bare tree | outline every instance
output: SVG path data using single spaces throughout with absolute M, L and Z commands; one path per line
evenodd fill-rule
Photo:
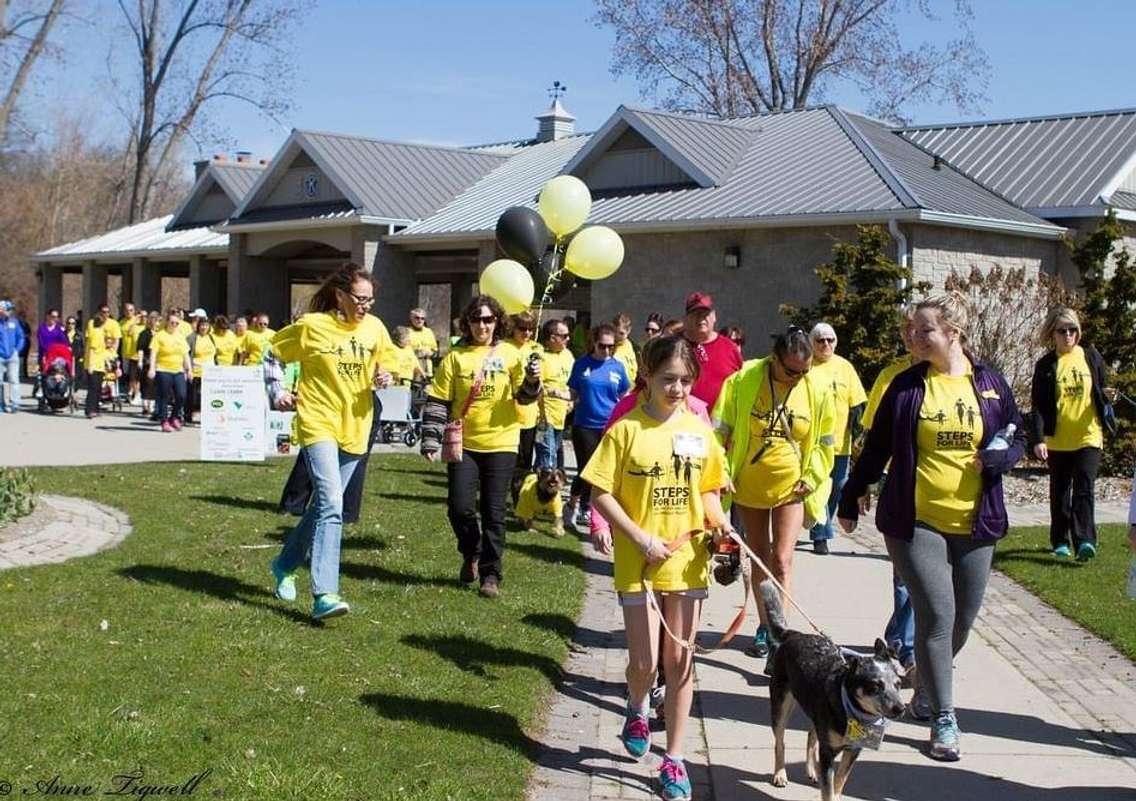
M 723 117 L 800 108 L 823 97 L 827 88 L 840 82 L 855 84 L 869 100 L 868 113 L 903 123 L 902 109 L 916 102 L 949 102 L 964 112 L 976 112 L 987 83 L 990 66 L 970 27 L 972 15 L 970 0 L 953 0 L 954 38 L 941 47 L 925 43 L 905 48 L 898 27 L 903 14 L 913 12 L 935 21 L 930 0 L 595 0 L 594 23 L 615 31 L 612 70 L 615 75 L 633 74 L 640 82 L 645 96 L 653 96 L 670 109 L 711 113 Z
M 0 0 L 0 98 L 0 149 L 7 145 L 13 112 L 36 63 L 46 48 L 49 35 L 65 8 L 66 0 L 56 0 L 23 4 L 19 7 L 9 8 L 8 0 Z
M 282 47 L 305 4 L 304 0 L 135 0 L 117 0 L 132 40 L 137 69 L 135 88 L 126 92 L 131 130 L 130 149 L 134 156 L 129 173 L 128 223 L 143 219 L 149 213 L 156 186 L 164 180 L 183 140 L 205 121 L 207 108 L 225 101 L 245 102 L 275 120 L 290 107 L 289 90 L 291 71 Z

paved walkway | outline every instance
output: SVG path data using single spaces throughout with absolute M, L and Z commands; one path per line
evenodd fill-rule
M 126 515 L 115 509 L 86 500 L 53 495 L 39 495 L 34 513 L 0 530 L 0 570 L 41 564 L 62 562 L 75 557 L 89 555 L 115 546 L 131 532 L 132 528 Z
M 905 721 L 890 725 L 882 751 L 864 753 L 853 772 L 844 797 L 877 801 L 940 801 L 989 798 L 1011 801 L 1134 801 L 1136 784 L 1136 667 L 1110 646 L 1064 618 L 999 573 L 994 574 L 976 630 L 956 662 L 955 694 L 963 735 L 963 760 L 954 764 L 935 763 L 924 755 L 928 734 L 926 725 Z M 652 754 L 638 764 L 626 756 L 617 738 L 622 720 L 625 656 L 621 616 L 611 588 L 610 565 L 585 546 L 590 587 L 564 675 L 549 714 L 543 752 L 528 795 L 535 801 L 657 798 L 653 785 L 665 736 L 657 731 Z M 804 776 L 805 719 L 797 712 L 787 744 L 790 786 L 779 790 L 770 784 L 773 756 L 768 717 L 767 679 L 760 673 L 763 662 L 743 655 L 748 633 L 722 651 L 697 657 L 695 713 L 685 744 L 696 800 L 786 799 L 815 801 L 820 793 Z M 865 651 L 882 630 L 891 609 L 890 568 L 878 532 L 864 525 L 855 539 L 836 539 L 831 556 L 817 557 L 803 545 L 796 554 L 795 595 L 809 613 L 842 643 Z M 712 643 L 733 615 L 741 598 L 740 584 L 727 588 L 715 587 L 703 613 L 702 642 Z M 1123 519 L 1119 503 L 1101 508 L 1101 520 Z M 1017 522 L 1031 522 L 1027 508 Z

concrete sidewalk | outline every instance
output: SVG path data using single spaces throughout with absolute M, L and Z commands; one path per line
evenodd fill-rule
M 891 724 L 880 752 L 864 752 L 852 774 L 844 797 L 877 801 L 940 801 L 989 798 L 1010 801 L 1130 801 L 1136 797 L 1136 675 L 1133 664 L 1102 641 L 1061 617 L 1012 582 L 995 573 L 976 629 L 956 662 L 955 697 L 962 731 L 963 760 L 953 764 L 936 763 L 925 756 L 928 726 L 908 721 Z M 565 675 L 549 715 L 542 754 L 530 788 L 530 799 L 656 799 L 654 780 L 665 736 L 656 731 L 652 753 L 639 764 L 627 757 L 618 739 L 622 721 L 625 656 L 621 616 L 611 588 L 610 562 L 593 557 L 588 544 L 589 593 Z M 697 800 L 794 799 L 816 801 L 820 793 L 804 775 L 805 717 L 796 712 L 787 744 L 790 786 L 781 790 L 770 785 L 773 757 L 764 662 L 744 656 L 755 621 L 752 612 L 741 636 L 723 650 L 697 657 L 694 719 L 686 737 L 686 752 Z M 880 634 L 891 611 L 891 571 L 877 533 L 864 526 L 855 540 L 835 539 L 831 555 L 817 558 L 803 541 L 796 554 L 794 594 L 805 609 L 840 643 L 865 651 Z M 740 582 L 728 588 L 714 587 L 704 610 L 701 641 L 710 645 L 734 615 L 742 593 Z M 797 628 L 806 628 L 797 615 L 790 618 Z

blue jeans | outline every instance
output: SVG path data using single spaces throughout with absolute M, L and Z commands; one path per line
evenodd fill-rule
M 893 572 L 893 613 L 886 626 L 884 638 L 888 645 L 894 647 L 897 652 L 901 664 L 906 666 L 914 657 L 915 617 L 908 589 L 897 573 Z
M 0 359 L 0 375 L 3 379 L 3 383 L 0 383 L 0 389 L 3 393 L 3 408 L 8 411 L 18 411 L 20 399 L 20 357 L 18 353 L 14 353 L 9 357 Z
M 534 468 L 539 469 L 554 469 L 558 467 L 558 454 L 562 451 L 563 430 L 548 426 L 542 427 L 538 425 L 536 432 L 535 447 L 535 461 Z
M 186 405 L 187 385 L 185 374 L 181 372 L 174 372 L 156 371 L 157 393 L 157 404 L 156 413 L 160 422 L 183 417 Z M 172 396 L 172 404 L 169 402 Z
M 279 557 L 279 567 L 286 572 L 292 572 L 304 563 L 306 553 L 311 549 L 311 591 L 313 596 L 338 592 L 340 554 L 343 520 L 343 492 L 363 455 L 341 452 L 336 442 L 321 441 L 305 445 L 301 451 L 301 458 L 305 458 L 312 483 L 312 499 L 296 527 L 289 532 Z
M 812 541 L 833 539 L 835 535 L 834 523 L 836 510 L 843 487 L 847 481 L 849 474 L 850 455 L 836 455 L 834 461 L 834 465 L 831 473 L 832 481 L 832 487 L 827 506 L 827 519 L 822 523 L 815 524 L 810 531 L 810 537 Z

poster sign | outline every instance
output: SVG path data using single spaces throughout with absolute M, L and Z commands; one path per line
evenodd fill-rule
M 266 424 L 265 449 L 266 455 L 287 455 L 295 452 L 292 440 L 292 429 L 295 412 L 284 412 L 269 409 L 267 413 Z
M 203 367 L 202 380 L 201 425 L 201 461 L 265 461 L 267 400 L 262 366 L 226 367 L 208 365 Z

